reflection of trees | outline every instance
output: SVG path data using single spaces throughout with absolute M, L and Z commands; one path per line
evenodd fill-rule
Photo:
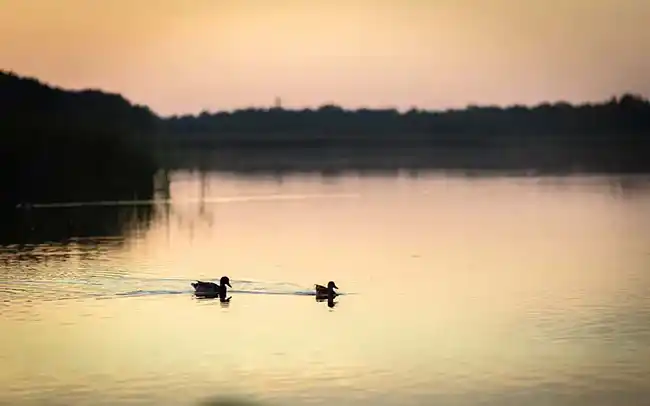
M 160 172 L 134 196 L 144 199 L 140 201 L 125 201 L 102 204 L 95 202 L 81 203 L 67 207 L 60 205 L 28 207 L 13 207 L 0 210 L 0 245 L 20 244 L 25 245 L 24 249 L 29 251 L 29 246 L 54 242 L 64 244 L 76 244 L 80 247 L 106 246 L 108 240 L 112 240 L 115 244 L 123 244 L 126 239 L 139 235 L 149 228 L 154 218 L 154 212 L 160 210 L 155 199 L 167 201 L 170 194 L 170 184 L 167 173 Z
M 646 176 L 621 176 L 617 177 L 609 177 L 609 183 L 611 194 L 624 198 L 628 198 L 637 197 L 643 195 L 650 195 L 650 178 Z
M 91 237 L 87 238 L 73 238 L 59 242 L 45 241 L 37 243 L 28 243 L 17 245 L 13 245 L 0 247 L 0 261 L 2 265 L 9 266 L 22 262 L 31 262 L 31 263 L 48 261 L 57 262 L 65 262 L 73 258 L 82 261 L 93 260 L 101 258 L 107 252 L 116 249 L 121 249 L 124 245 L 124 239 L 120 237 Z
M 583 190 L 588 189 L 609 195 L 614 198 L 636 198 L 644 195 L 650 197 L 650 175 L 621 175 L 607 174 L 603 176 L 558 176 L 538 177 L 534 178 L 537 185 L 559 191 L 570 191 L 579 188 Z
M 83 246 L 90 246 L 97 245 L 97 238 L 116 238 L 117 243 L 149 227 L 153 216 L 153 206 L 149 204 L 124 206 L 119 205 L 39 208 L 1 213 L 3 226 L 0 230 L 0 244 L 4 245 L 15 244 L 41 244 L 51 242 L 73 243 Z
M 172 171 L 168 169 L 160 169 L 156 176 L 156 191 L 153 202 L 155 222 L 164 225 L 169 237 L 171 230 L 171 223 L 172 219 L 180 226 L 190 232 L 190 238 L 192 238 L 194 230 L 198 223 L 212 225 L 213 221 L 213 216 L 210 209 L 205 206 L 211 204 L 205 201 L 210 198 L 210 188 L 209 183 L 210 173 L 202 171 L 191 172 L 192 179 L 198 187 L 198 200 L 188 200 L 189 196 L 172 196 L 170 192 L 172 180 Z
M 169 170 L 159 169 L 154 178 L 154 196 L 153 200 L 154 212 L 158 221 L 162 217 L 163 223 L 168 224 L 171 212 L 171 207 L 170 203 L 171 195 L 171 182 Z
M 409 171 L 414 175 L 419 172 L 438 170 L 449 170 L 459 172 L 497 171 L 515 173 L 553 174 L 559 175 L 583 172 L 590 173 L 612 173 L 647 172 L 650 168 L 650 160 L 641 160 L 639 153 L 630 155 L 619 149 L 609 149 L 604 147 L 556 146 L 539 146 L 483 147 L 470 147 L 458 148 L 405 146 L 392 148 L 382 147 L 345 147 L 334 146 L 319 148 L 288 147 L 283 149 L 247 148 L 222 148 L 207 150 L 178 151 L 162 164 L 170 169 L 192 169 L 233 173 L 245 176 L 272 175 L 278 177 L 294 173 L 317 173 L 325 176 L 334 177 L 347 173 L 377 173 L 394 175 L 403 170 Z

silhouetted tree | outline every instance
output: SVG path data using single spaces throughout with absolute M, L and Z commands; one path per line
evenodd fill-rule
M 7 188 L 0 202 L 94 199 L 104 196 L 136 196 L 151 193 L 151 177 L 156 167 L 153 157 L 155 151 L 189 148 L 233 148 L 258 154 L 294 154 L 296 149 L 324 150 L 334 148 L 383 148 L 388 151 L 404 147 L 445 151 L 437 154 L 435 160 L 453 166 L 468 165 L 493 159 L 494 155 L 513 158 L 520 165 L 526 162 L 542 162 L 547 166 L 577 162 L 605 169 L 650 170 L 650 103 L 640 95 L 626 94 L 598 103 L 571 104 L 564 102 L 547 102 L 534 106 L 478 106 L 440 111 L 426 111 L 413 108 L 403 114 L 394 109 L 367 109 L 347 110 L 330 103 L 315 109 L 256 108 L 160 118 L 143 106 L 133 105 L 121 96 L 95 90 L 67 91 L 7 72 L 0 72 L 0 158 L 3 170 L 0 179 Z M 472 150 L 472 162 L 454 158 L 458 152 Z
M 290 140 L 297 143 L 334 141 L 338 143 L 377 142 L 388 136 L 394 144 L 406 140 L 415 140 L 440 145 L 474 144 L 481 145 L 495 141 L 500 144 L 506 135 L 511 142 L 521 141 L 546 143 L 552 138 L 554 142 L 581 142 L 588 147 L 593 139 L 598 143 L 606 139 L 613 143 L 619 143 L 631 135 L 646 137 L 650 130 L 650 102 L 637 95 L 626 94 L 621 97 L 597 104 L 572 105 L 566 102 L 546 103 L 531 107 L 516 105 L 503 108 L 492 106 L 470 106 L 466 109 L 434 112 L 411 109 L 403 114 L 393 109 L 372 110 L 368 109 L 346 110 L 334 105 L 324 105 L 317 109 L 289 110 L 276 108 L 268 109 L 248 109 L 210 114 L 204 110 L 199 116 L 173 116 L 163 121 L 167 134 L 179 144 L 210 145 L 253 143 L 272 143 Z
M 105 93 L 95 90 L 67 91 L 43 84 L 33 79 L 23 78 L 9 72 L 0 72 L 0 160 L 2 167 L 0 179 L 5 187 L 0 202 L 11 204 L 21 201 L 32 201 L 41 202 L 67 200 L 89 200 L 101 198 L 123 198 L 140 194 L 150 195 L 151 177 L 155 169 L 152 152 L 154 135 L 160 123 L 160 119 L 146 107 L 133 105 L 119 95 Z

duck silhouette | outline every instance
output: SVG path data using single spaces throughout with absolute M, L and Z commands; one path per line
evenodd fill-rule
M 206 282 L 198 280 L 194 283 L 191 283 L 191 285 L 195 290 L 195 295 L 201 297 L 207 297 L 214 298 L 219 297 L 223 303 L 223 301 L 229 301 L 230 297 L 226 299 L 227 287 L 232 288 L 228 276 L 224 276 L 220 279 L 220 283 L 218 284 L 211 282 Z
M 317 284 L 314 285 L 317 297 L 318 296 L 326 297 L 329 296 L 335 296 L 339 294 L 333 289 L 338 289 L 334 281 L 329 281 L 327 285 L 327 287 Z

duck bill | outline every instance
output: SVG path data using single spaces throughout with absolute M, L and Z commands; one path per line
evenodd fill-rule
M 227 285 L 227 286 L 231 288 L 232 288 L 232 287 L 229 282 L 225 284 Z

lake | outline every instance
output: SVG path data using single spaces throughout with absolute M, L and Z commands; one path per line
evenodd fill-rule
M 639 405 L 650 400 L 650 214 L 650 180 L 637 176 L 513 177 L 425 173 L 328 176 L 307 175 L 249 176 L 179 171 L 168 174 L 168 189 L 151 202 L 53 205 L 20 212 L 22 228 L 4 233 L 0 256 L 0 405 L 197 405 L 203 402 L 249 402 L 261 405 L 544 405 Z M 197 279 L 217 281 L 223 274 L 231 277 L 230 303 L 194 298 L 190 282 Z M 334 280 L 342 292 L 333 305 L 309 295 L 314 283 L 324 284 Z

